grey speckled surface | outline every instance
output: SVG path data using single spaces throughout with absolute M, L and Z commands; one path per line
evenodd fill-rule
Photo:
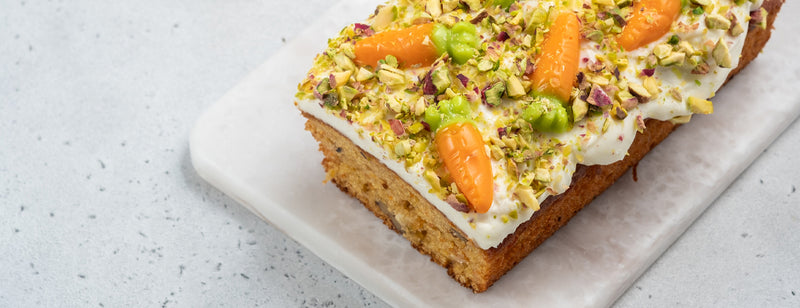
M 203 110 L 305 27 L 302 20 L 326 10 L 332 3 L 319 0 L 288 4 L 277 1 L 143 1 L 123 3 L 92 1 L 52 2 L 0 0 L 0 131 L 0 306 L 254 306 L 385 306 L 383 302 L 197 177 L 189 161 L 187 140 L 192 125 Z M 800 158 L 800 125 L 796 121 L 758 158 L 616 304 L 620 307 L 663 306 L 800 306 Z

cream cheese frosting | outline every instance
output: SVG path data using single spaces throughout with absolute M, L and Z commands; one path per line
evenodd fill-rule
M 374 71 L 350 66 L 339 54 L 347 54 L 349 39 L 333 42 L 326 54 L 320 55 L 306 80 L 299 87 L 297 106 L 303 111 L 328 124 L 382 162 L 416 190 L 480 248 L 487 249 L 497 246 L 538 210 L 538 205 L 524 205 L 514 193 L 514 188 L 524 182 L 538 187 L 536 198 L 541 202 L 568 189 L 577 165 L 609 164 L 624 158 L 637 132 L 643 128 L 644 119 L 686 121 L 695 111 L 687 101 L 690 97 L 704 100 L 712 96 L 724 82 L 732 67 L 737 66 L 746 34 L 733 35 L 726 29 L 711 29 L 705 19 L 709 14 L 695 14 L 685 8 L 670 32 L 662 38 L 631 52 L 617 54 L 615 61 L 609 61 L 606 43 L 582 39 L 580 69 L 584 85 L 594 86 L 598 78 L 605 78 L 618 88 L 628 84 L 655 83 L 658 90 L 645 100 L 638 96 L 639 103 L 625 109 L 623 118 L 608 110 L 590 106 L 592 113 L 574 122 L 571 129 L 563 133 L 533 133 L 524 137 L 510 139 L 500 136 L 500 132 L 513 125 L 514 114 L 524 102 L 506 96 L 498 107 L 482 103 L 480 95 L 481 77 L 474 77 L 458 86 L 459 78 L 451 80 L 454 89 L 438 94 L 444 98 L 458 94 L 466 95 L 474 105 L 475 124 L 486 140 L 486 152 L 492 155 L 492 168 L 494 172 L 494 202 L 487 213 L 462 212 L 445 201 L 447 195 L 457 193 L 457 189 L 435 187 L 446 179 L 431 180 L 431 172 L 437 164 L 429 149 L 430 137 L 419 126 L 420 109 L 435 103 L 416 91 L 394 89 L 375 82 Z M 348 106 L 346 102 L 320 103 L 328 98 L 317 92 L 318 84 L 338 78 L 361 93 L 361 107 Z M 653 64 L 654 51 L 667 45 L 674 52 L 683 52 L 688 59 L 692 54 L 700 55 L 704 71 L 692 73 L 698 66 Z M 751 3 L 747 1 L 739 6 L 728 0 L 721 0 L 703 8 L 743 23 L 746 32 Z M 393 12 L 397 23 L 427 18 L 440 22 L 445 13 L 435 19 L 428 14 L 418 14 L 419 8 L 406 1 L 397 1 L 384 7 L 406 8 L 403 15 L 400 10 Z M 527 17 L 539 10 L 553 8 L 557 3 L 548 1 L 519 1 L 509 9 Z M 520 52 L 507 47 L 496 65 L 499 69 L 519 74 Z M 411 88 L 423 84 L 428 67 L 400 68 Z M 731 61 L 721 66 L 711 53 L 718 41 L 726 45 Z M 488 38 L 497 31 L 490 25 L 478 22 L 476 26 L 485 45 L 497 43 Z M 448 13 L 455 17 L 474 19 L 481 9 L 473 10 L 468 6 Z M 626 63 L 616 66 L 612 77 L 593 73 L 601 63 Z M 395 118 L 405 121 L 406 133 L 393 134 L 389 120 Z M 343 29 L 342 37 L 346 37 L 367 28 L 362 25 Z M 522 174 L 503 172 L 512 164 L 526 171 Z M 537 36 L 521 32 L 523 46 L 525 37 L 535 42 Z M 510 151 L 524 147 L 514 143 L 536 141 L 526 146 L 524 151 Z M 574 0 L 567 8 L 586 6 Z M 373 31 L 378 13 L 368 21 L 374 24 L 368 31 Z M 495 20 L 516 17 L 501 14 Z M 479 60 L 475 58 L 471 64 L 479 67 Z M 685 45 L 667 43 L 676 40 Z M 652 76 L 642 76 L 647 69 Z M 582 99 L 580 93 L 571 99 Z M 345 51 L 336 53 L 337 48 Z

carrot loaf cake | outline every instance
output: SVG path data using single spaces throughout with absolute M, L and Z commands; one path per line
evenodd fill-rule
M 328 48 L 314 59 L 313 66 L 299 86 L 296 104 L 308 120 L 306 127 L 319 142 L 325 157 L 322 163 L 332 183 L 359 200 L 387 225 L 408 239 L 415 248 L 446 268 L 453 279 L 479 293 L 485 290 L 560 227 L 680 124 L 688 122 L 693 114 L 713 113 L 711 98 L 728 79 L 756 56 L 768 39 L 773 19 L 784 0 L 581 0 L 553 1 L 519 0 L 395 0 L 380 6 L 365 22 L 349 25 L 328 42 Z

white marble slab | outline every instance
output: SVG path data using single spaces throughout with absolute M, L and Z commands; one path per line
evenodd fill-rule
M 394 306 L 481 306 L 501 304 L 517 306 L 606 306 L 611 304 L 687 227 L 786 126 L 800 114 L 800 98 L 795 89 L 800 83 L 800 62 L 793 58 L 791 35 L 776 37 L 756 62 L 716 96 L 714 116 L 700 116 L 676 132 L 638 165 L 638 183 L 626 176 L 579 214 L 567 225 L 485 293 L 477 295 L 453 282 L 444 270 L 416 252 L 404 239 L 389 230 L 360 205 L 330 184 L 322 184 L 324 176 L 316 143 L 303 128 L 303 120 L 292 104 L 295 87 L 310 65 L 313 56 L 324 48 L 327 39 L 348 23 L 362 19 L 373 10 L 376 0 L 341 2 L 269 60 L 244 79 L 205 113 L 198 121 L 191 136 L 192 162 L 201 176 L 258 215 L 283 231 L 369 290 Z M 797 18 L 784 18 L 777 32 L 800 28 Z

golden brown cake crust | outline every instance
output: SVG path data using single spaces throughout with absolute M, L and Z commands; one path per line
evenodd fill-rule
M 455 280 L 477 293 L 485 290 L 567 222 L 581 209 L 610 186 L 631 167 L 635 165 L 653 148 L 670 134 L 678 126 L 668 121 L 647 120 L 644 133 L 638 133 L 626 157 L 622 160 L 609 165 L 579 166 L 574 175 L 570 189 L 558 196 L 548 198 L 530 220 L 522 224 L 497 247 L 486 250 L 481 249 L 468 239 L 440 212 L 408 184 L 376 158 L 361 149 L 335 129 L 309 114 L 302 113 L 307 119 L 306 128 L 319 143 L 325 157 L 322 163 L 330 180 L 343 191 L 358 199 L 390 228 L 407 238 L 418 251 L 430 256 L 431 260 L 444 267 Z M 728 76 L 728 80 L 757 57 L 769 38 L 775 18 L 784 0 L 765 0 L 763 6 L 769 13 L 766 29 L 750 27 L 739 64 Z

